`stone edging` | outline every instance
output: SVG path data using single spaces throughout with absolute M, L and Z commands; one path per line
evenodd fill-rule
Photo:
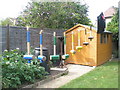
M 49 77 L 41 81 L 36 82 L 33 84 L 22 87 L 23 88 L 34 88 L 38 86 L 39 85 L 41 85 L 45 83 L 55 79 L 58 78 L 63 75 L 68 73 L 70 71 L 66 70 L 56 75 L 52 76 Z

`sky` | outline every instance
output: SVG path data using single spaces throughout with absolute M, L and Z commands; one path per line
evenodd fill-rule
M 26 8 L 25 7 L 30 0 L 1 0 L 0 3 L 0 20 L 3 19 L 5 19 L 7 17 L 11 17 L 16 18 L 20 13 L 20 12 L 24 11 L 22 10 Z M 102 12 L 105 12 L 109 7 L 113 6 L 118 7 L 118 3 L 120 0 L 81 0 L 84 2 L 82 3 L 86 3 L 89 7 L 88 10 L 89 11 L 88 14 L 90 19 L 92 20 L 93 24 L 94 24 L 96 20 L 98 15 Z
M 89 6 L 88 11 L 89 11 L 88 14 L 90 19 L 91 19 L 93 23 L 94 25 L 97 19 L 97 15 L 98 17 L 100 13 L 103 12 L 104 12 L 112 6 L 118 7 L 118 3 L 120 0 L 82 0 L 87 3 L 86 4 Z
M 0 19 L 8 17 L 13 17 L 13 18 L 18 16 L 19 15 L 21 11 L 24 11 L 22 10 L 26 8 L 25 7 L 30 0 L 1 0 L 0 3 Z

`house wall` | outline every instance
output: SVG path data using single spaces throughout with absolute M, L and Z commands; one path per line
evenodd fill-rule
M 110 59 L 112 55 L 112 34 L 108 34 L 107 42 L 105 44 L 104 40 L 106 39 L 104 37 L 102 41 L 104 42 L 103 43 L 100 43 L 101 39 L 101 34 L 98 34 L 97 37 L 97 65 L 98 65 L 102 64 Z
M 96 45 L 97 41 L 97 34 L 95 30 L 93 30 L 92 34 L 94 37 L 94 38 L 91 42 L 88 38 L 90 35 L 90 33 L 87 33 L 86 37 L 87 37 L 86 40 L 88 43 L 89 41 L 89 45 L 85 46 L 86 45 L 83 45 L 84 40 L 85 42 L 85 29 L 82 27 L 78 27 L 73 30 L 74 32 L 74 49 L 76 52 L 75 54 L 71 54 L 70 51 L 71 49 L 72 51 L 72 37 L 71 39 L 72 35 L 72 31 L 66 32 L 66 43 L 67 49 L 66 47 L 67 51 L 66 49 L 67 54 L 71 55 L 70 56 L 66 61 L 68 63 L 81 64 L 83 65 L 96 66 L 97 63 L 96 59 L 97 61 L 97 55 L 96 57 L 97 49 L 97 45 L 96 47 L 97 43 Z M 76 50 L 76 46 L 78 46 L 78 29 L 79 29 L 81 30 L 80 35 L 81 46 L 83 46 L 83 48 L 79 51 Z M 88 32 L 91 30 L 87 29 L 87 32 Z
M 108 18 L 105 19 L 106 23 L 106 28 L 107 26 L 107 25 L 110 21 L 111 22 L 112 17 Z

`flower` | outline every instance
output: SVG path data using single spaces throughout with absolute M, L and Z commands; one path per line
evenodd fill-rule
M 3 50 L 7 52 L 9 50 Z
M 18 50 L 19 50 L 19 48 L 15 48 Z
M 6 64 L 10 64 L 9 60 L 7 63 L 6 61 Z

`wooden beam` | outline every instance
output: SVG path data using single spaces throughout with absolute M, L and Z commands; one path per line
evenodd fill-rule
M 7 28 L 6 40 L 7 38 L 6 43 L 6 48 L 9 52 L 10 49 L 9 44 L 10 40 L 9 42 L 10 39 L 9 38 L 9 33 L 10 27 L 8 23 Z

